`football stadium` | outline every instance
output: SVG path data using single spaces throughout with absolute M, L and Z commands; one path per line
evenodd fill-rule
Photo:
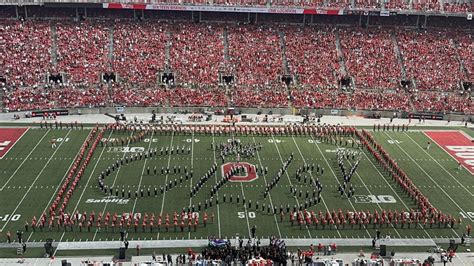
M 470 250 L 474 212 L 474 136 L 472 94 L 474 75 L 474 39 L 473 6 L 471 0 L 215 0 L 138 0 L 110 1 L 0 0 L 0 264 L 66 265 L 474 265 L 474 255 Z

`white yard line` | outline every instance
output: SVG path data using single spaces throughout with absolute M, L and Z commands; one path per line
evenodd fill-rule
M 461 211 L 472 223 L 474 220 L 474 219 L 469 216 L 454 200 L 435 180 L 426 172 L 424 168 L 419 165 L 410 155 L 410 154 L 405 151 L 398 143 L 395 143 L 395 144 L 402 152 L 406 154 L 407 157 L 411 159 L 413 163 L 415 163 L 422 172 L 439 188 Z M 391 139 L 393 140 L 392 137 L 385 132 L 385 136 L 386 135 Z
M 456 182 L 465 190 L 467 191 L 467 192 L 471 197 L 474 196 L 474 194 L 471 192 L 460 182 L 452 175 L 450 171 L 449 171 L 443 166 L 429 153 L 423 148 L 405 132 L 405 135 L 413 142 L 422 150 L 437 164 Z M 431 139 L 435 144 L 436 142 L 427 135 L 426 134 L 424 135 Z M 441 149 L 447 153 L 443 148 L 440 147 Z M 452 158 L 451 154 L 448 153 L 451 156 Z M 457 160 L 456 161 L 457 163 Z
M 245 194 L 243 188 L 243 182 L 238 182 L 240 183 L 242 199 L 246 199 L 246 201 L 244 205 L 243 203 L 244 208 L 246 221 L 248 229 L 249 237 L 250 240 L 251 236 L 251 232 L 249 220 L 247 206 L 248 202 L 245 196 Z M 233 133 L 232 132 L 232 136 L 233 140 L 235 138 L 235 134 Z M 218 145 L 214 145 L 215 147 Z M 218 195 L 217 197 L 219 198 Z
M 221 224 L 220 213 L 220 209 L 219 205 L 216 206 L 217 210 L 217 214 L 218 228 L 218 235 L 220 239 L 221 237 Z M 216 159 L 215 150 L 217 146 L 215 142 L 214 132 L 212 132 L 212 140 L 214 149 L 213 154 L 214 163 L 216 163 Z M 215 181 L 217 184 L 218 180 L 217 175 L 218 171 L 216 170 L 215 177 Z M 219 197 L 218 191 L 217 193 L 216 191 L 216 196 Z
M 191 133 L 192 136 L 191 141 L 191 169 L 189 170 L 193 170 L 194 152 L 194 129 Z M 189 207 L 191 207 L 192 203 L 192 198 L 190 195 L 189 203 Z M 192 178 L 190 178 L 190 184 L 189 182 L 190 188 L 191 191 L 192 187 Z M 191 239 L 191 231 L 189 231 L 188 234 L 188 239 Z
M 272 135 L 273 142 L 275 146 L 281 162 L 283 164 L 284 162 L 280 152 L 277 144 L 276 143 L 274 136 Z M 288 174 L 288 171 L 285 171 L 285 173 L 287 177 L 289 183 L 293 188 L 293 185 L 290 178 Z M 312 238 L 311 232 L 310 231 L 307 225 L 305 225 L 306 228 L 308 232 L 309 237 Z M 295 195 L 294 197 L 298 206 L 299 209 L 300 205 L 298 198 Z
M 16 169 L 10 177 L 0 189 L 0 192 L 4 190 L 4 189 L 11 180 L 16 174 L 22 166 L 28 159 L 29 157 L 35 150 L 46 136 L 50 131 L 50 129 L 48 129 L 43 136 L 37 143 L 22 162 Z M 13 147 L 9 149 L 11 150 Z M 17 143 L 19 141 L 18 139 Z
M 14 147 L 22 138 L 30 128 L 28 126 L 27 130 L 25 130 L 22 134 L 13 144 L 7 151 L 7 152 L 0 157 L 0 159 L 3 159 Z
M 115 184 L 117 180 L 117 178 L 122 168 L 123 167 L 119 167 L 116 172 L 113 183 L 110 187 L 115 187 Z M 108 202 L 106 202 L 102 211 L 102 214 L 105 213 L 106 209 L 108 205 Z M 96 229 L 93 237 L 92 241 L 94 241 L 97 235 L 99 229 Z M 129 147 L 131 142 L 131 138 L 128 139 L 130 140 L 127 143 L 127 147 Z M 124 153 L 122 157 L 122 160 L 126 157 L 127 153 Z M 133 135 L 133 131 L 130 135 L 130 137 Z
M 366 190 L 369 194 L 370 195 L 376 195 L 370 191 L 368 187 L 365 183 L 361 177 L 356 170 L 355 173 L 358 177 L 362 183 Z M 401 234 L 400 234 L 395 226 L 391 223 L 390 224 L 391 226 L 395 231 L 399 238 L 402 238 Z M 380 210 L 383 211 L 383 209 L 378 202 L 376 203 Z M 351 165 L 352 167 L 352 163 L 349 161 L 348 162 L 350 166 Z
M 82 192 L 71 214 L 72 216 L 77 211 L 78 205 L 79 205 L 84 194 L 87 189 L 89 183 L 97 167 L 104 152 L 107 148 L 108 147 L 103 147 L 103 149 L 100 154 L 93 168 L 93 169 L 90 174 Z M 64 237 L 66 232 L 63 232 L 58 242 L 59 244 L 63 239 Z M 108 137 L 109 139 L 113 132 L 111 131 L 111 132 Z M 56 254 L 56 248 L 54 255 Z
M 169 153 L 168 161 L 167 165 L 167 169 L 169 169 L 171 158 L 171 148 L 173 144 L 174 132 L 172 132 L 170 143 L 169 148 L 170 146 Z M 164 190 L 163 192 L 162 205 L 161 203 L 160 217 L 163 213 L 164 206 L 166 195 L 166 190 Z M 165 177 L 165 186 L 167 185 L 168 179 L 168 174 L 169 176 L 168 172 Z M 157 240 L 159 240 L 160 232 L 160 230 L 157 235 Z
M 140 191 L 141 184 L 143 179 L 144 172 L 146 167 L 146 163 L 148 158 L 145 158 L 143 167 L 142 169 L 140 178 L 139 183 L 137 189 L 137 191 Z M 145 153 L 148 153 L 150 151 L 151 145 L 153 142 L 153 134 L 152 132 L 149 143 L 148 150 L 145 150 Z M 132 210 L 132 212 L 130 213 L 134 214 L 135 212 L 136 205 L 138 198 L 135 198 Z
M 295 136 L 292 136 L 293 142 L 294 142 L 297 149 L 302 159 L 304 164 L 306 165 L 307 164 L 305 159 L 294 137 Z M 321 199 L 328 213 L 330 211 L 321 193 Z M 316 183 L 313 177 L 312 172 L 309 172 L 313 185 L 317 184 Z M 341 234 L 338 228 L 334 225 L 340 238 L 342 238 Z
M 401 198 L 397 192 L 394 189 L 388 182 L 384 177 L 382 173 L 380 172 L 376 166 L 364 151 L 362 151 L 362 152 L 367 159 L 376 170 L 380 176 L 390 188 L 404 206 L 408 212 L 410 209 Z M 421 229 L 422 227 L 426 235 L 430 238 L 432 238 L 425 228 L 420 224 Z M 457 234 L 453 228 L 453 231 Z M 353 141 L 356 141 L 353 139 L 352 137 Z
M 63 183 L 76 159 L 80 152 L 83 144 L 82 144 L 79 149 L 76 155 L 72 161 L 65 174 L 61 180 L 59 184 L 56 188 L 50 199 L 43 210 L 40 215 L 41 215 L 46 212 L 50 204 L 53 200 L 56 195 L 57 197 L 57 192 L 61 186 L 62 182 Z M 28 237 L 26 242 L 29 242 L 30 239 L 34 233 L 34 231 L 32 231 Z M 90 130 L 89 133 L 85 139 L 87 139 L 90 135 L 92 132 L 92 130 Z
M 370 191 L 368 187 L 363 180 L 357 171 L 355 171 L 355 175 L 356 174 L 368 193 L 370 194 L 368 195 L 376 195 Z M 401 235 L 396 228 L 391 222 L 390 224 L 391 226 L 395 231 L 399 238 L 401 238 Z M 379 208 L 380 210 L 384 210 L 383 209 L 378 202 L 376 204 Z M 352 167 L 352 163 L 349 161 L 348 160 L 348 164 Z M 336 141 L 336 147 L 340 148 L 339 147 L 339 146 Z
M 246 205 L 249 203 L 245 202 L 247 203 L 243 204 L 244 205 L 244 209 L 246 218 L 247 228 L 248 226 L 249 240 L 252 237 L 250 227 L 248 213 Z M 243 199 L 246 198 L 245 195 L 243 188 L 243 186 L 242 182 L 238 182 L 240 183 L 241 191 L 243 198 Z
M 283 238 L 282 237 L 280 229 L 276 215 L 277 214 L 273 214 L 273 215 L 278 232 L 279 236 L 279 238 Z M 260 169 L 263 169 L 263 165 L 261 159 L 258 149 L 257 150 L 257 156 L 259 161 L 260 167 Z M 272 209 L 274 209 L 274 205 L 272 199 L 270 191 L 268 194 L 270 202 Z M 262 175 L 264 179 L 265 185 L 266 186 L 267 186 L 267 182 L 266 177 L 264 172 L 261 173 L 263 173 Z M 253 136 L 252 136 L 254 144 L 256 145 L 255 137 Z
M 318 150 L 321 154 L 328 167 L 332 174 L 338 184 L 339 186 L 340 184 L 340 183 L 333 169 L 329 163 L 326 157 L 320 148 L 316 140 L 312 137 L 311 138 L 313 139 L 313 143 L 317 148 Z M 349 199 L 348 201 L 352 207 L 354 211 L 357 211 L 353 204 Z M 368 236 L 371 237 L 372 237 L 369 232 L 367 228 L 365 228 L 365 230 Z
M 53 153 L 43 167 L 34 180 L 32 184 L 31 184 L 26 192 L 20 201 L 17 205 L 13 212 L 10 214 L 8 219 L 0 230 L 0 232 L 2 232 L 11 220 L 12 215 L 13 216 L 29 193 L 32 188 L 43 172 L 49 164 L 52 159 L 56 153 L 65 141 L 62 141 L 54 151 Z M 65 137 L 63 138 L 65 138 L 70 134 L 71 130 L 69 130 Z

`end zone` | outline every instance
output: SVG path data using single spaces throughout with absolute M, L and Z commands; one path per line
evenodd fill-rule
M 0 159 L 4 159 L 3 158 L 22 136 L 26 133 L 29 128 L 0 128 Z
M 462 164 L 470 173 L 474 175 L 474 144 L 471 139 L 466 136 L 464 132 L 456 131 L 424 131 L 424 134 L 434 142 L 442 148 L 449 154 L 458 162 Z

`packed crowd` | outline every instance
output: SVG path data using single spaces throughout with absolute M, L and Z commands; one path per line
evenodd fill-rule
M 421 90 L 454 90 L 459 88 L 459 81 L 465 77 L 461 72 L 460 64 L 458 60 L 455 47 L 453 45 L 453 34 L 446 31 L 428 31 L 427 30 L 418 32 L 412 31 L 397 31 L 397 38 L 404 62 L 408 78 L 415 78 L 417 83 L 417 88 Z
M 98 21 L 86 21 L 88 22 L 73 23 L 63 22 L 56 24 L 57 54 L 57 66 L 55 70 L 53 67 L 54 73 L 64 72 L 68 74 L 67 79 L 73 83 L 78 83 L 91 84 L 96 83 L 99 79 L 100 73 L 107 71 L 109 36 L 108 27 Z
M 284 29 L 285 38 L 286 54 L 291 73 L 297 73 L 299 81 L 304 84 L 309 84 L 324 87 L 336 87 L 339 68 L 338 58 L 336 52 L 336 38 L 334 34 L 334 28 L 322 27 L 313 29 L 308 27 L 303 28 L 299 27 L 288 27 Z
M 337 108 L 349 110 L 398 110 L 409 111 L 409 95 L 405 93 L 374 91 L 362 91 L 358 90 L 352 93 L 344 93 L 337 89 L 327 90 L 323 90 L 307 88 L 303 90 L 291 90 L 291 96 L 292 102 L 294 106 L 302 108 Z
M 0 58 L 0 69 L 4 71 L 9 83 L 13 86 L 24 86 L 42 83 L 46 80 L 46 73 L 49 69 L 50 65 L 51 33 L 49 22 L 45 21 L 29 21 L 25 22 L 15 21 L 2 21 L 0 24 L 0 54 L 3 54 Z
M 100 107 L 105 106 L 108 102 L 108 94 L 106 86 L 92 87 L 85 87 L 73 85 L 55 85 L 51 87 L 22 88 L 6 92 L 3 97 L 4 107 L 5 109 L 10 111 L 23 110 L 31 110 L 48 109 L 72 107 Z
M 398 87 L 398 83 L 402 78 L 400 77 L 401 69 L 395 54 L 394 44 L 390 36 L 390 31 L 375 29 L 358 30 L 350 29 L 340 29 L 341 40 L 341 44 L 344 55 L 345 64 L 350 75 L 354 77 L 358 87 L 367 88 L 394 88 Z
M 228 41 L 229 45 L 230 63 L 235 66 L 238 81 L 240 84 L 253 85 L 266 85 L 276 83 L 279 75 L 283 74 L 282 50 L 280 46 L 280 38 L 275 29 L 271 27 L 246 25 L 229 28 Z
M 227 98 L 224 90 L 216 87 L 209 87 L 201 86 L 193 88 L 187 88 L 178 86 L 170 89 L 159 88 L 144 86 L 146 87 L 141 87 L 116 85 L 112 85 L 112 92 L 110 98 L 110 103 L 123 106 L 166 106 L 166 105 L 174 107 L 181 106 L 227 106 Z
M 472 54 L 473 56 L 474 46 L 474 35 L 470 34 L 463 34 L 456 37 L 457 44 L 457 52 L 460 58 L 463 63 L 463 68 L 465 72 L 466 76 L 466 81 L 474 82 L 474 60 Z
M 428 112 L 459 112 L 468 114 L 474 112 L 474 107 L 471 102 L 471 96 L 459 96 L 443 93 L 424 92 L 420 92 L 411 96 L 414 109 L 421 111 Z
M 215 84 L 218 79 L 218 75 L 219 67 L 224 65 L 224 58 L 223 54 L 224 50 L 223 31 L 223 27 L 216 25 L 201 26 L 197 24 L 182 23 L 177 25 L 171 36 L 172 40 L 171 51 L 171 66 L 177 73 L 178 78 L 180 82 L 199 84 Z
M 168 38 L 167 34 L 168 28 L 167 24 L 144 22 L 120 21 L 120 23 L 115 23 L 113 31 L 113 36 L 114 40 L 113 47 L 113 69 L 118 75 L 119 79 L 126 82 L 150 84 L 156 82 L 158 78 L 157 73 L 165 68 L 165 50 Z
M 7 84 L 3 98 L 4 108 L 9 111 L 61 107 L 132 106 L 223 106 L 230 104 L 239 107 L 286 107 L 290 104 L 296 107 L 386 110 L 411 110 L 410 106 L 421 111 L 471 113 L 471 98 L 456 94 L 462 81 L 474 82 L 474 62 L 472 58 L 473 36 L 457 31 L 433 30 L 425 31 L 396 30 L 336 28 L 327 26 L 308 27 L 284 26 L 259 26 L 245 25 L 229 26 L 182 23 L 178 25 L 161 22 L 122 21 L 111 26 L 100 20 L 79 22 L 9 21 L 1 24 L 0 50 L 5 55 L 0 61 Z M 337 89 L 342 73 L 336 43 L 336 33 L 340 33 L 341 49 L 348 75 L 354 77 L 356 91 L 347 94 Z M 175 86 L 164 88 L 157 86 L 158 72 L 167 69 L 174 71 Z M 235 75 L 233 82 L 227 89 L 217 87 L 219 73 Z M 48 74 L 64 73 L 65 83 L 43 86 Z M 409 93 L 399 90 L 404 68 L 408 79 L 416 81 Z M 101 73 L 114 73 L 115 80 L 109 84 L 99 84 Z M 280 77 L 290 73 L 293 82 L 286 88 Z M 401 67 L 392 33 L 396 39 L 403 61 Z
M 268 107 L 272 108 L 279 107 L 288 107 L 288 94 L 286 89 L 282 88 L 273 87 L 257 86 L 251 86 L 249 87 L 238 87 L 231 92 L 231 102 L 233 106 L 242 107 L 250 106 L 251 107 Z

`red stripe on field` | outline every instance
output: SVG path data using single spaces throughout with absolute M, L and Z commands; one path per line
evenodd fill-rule
M 470 172 L 474 175 L 474 144 L 472 140 L 468 138 L 462 133 L 458 131 L 425 131 L 424 133 L 441 147 L 449 154 L 466 168 Z
M 1 160 L 14 145 L 27 130 L 27 128 L 0 128 L 0 158 Z

